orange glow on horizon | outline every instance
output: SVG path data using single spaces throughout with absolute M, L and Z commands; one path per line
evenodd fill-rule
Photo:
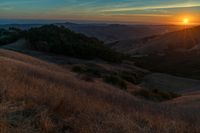
M 178 17 L 178 20 L 177 17 L 173 19 L 176 19 L 178 21 L 176 21 L 178 25 L 186 25 L 184 26 L 189 25 L 193 26 L 191 25 L 197 25 L 198 23 L 197 16 L 191 14 L 186 16 L 185 14 L 184 16 L 182 15 Z
M 187 26 L 185 25 L 189 26 L 198 25 L 199 23 L 198 18 L 197 20 L 198 16 L 190 14 L 188 15 L 178 15 L 174 16 L 172 20 L 170 20 L 175 22 L 171 22 L 174 24 L 181 25 Z
M 188 25 L 190 22 L 189 18 L 184 18 L 182 22 L 184 25 Z

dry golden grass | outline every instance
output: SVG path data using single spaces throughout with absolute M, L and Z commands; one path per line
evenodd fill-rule
M 199 108 L 190 109 L 183 107 L 179 107 L 166 103 L 153 103 L 138 99 L 126 92 L 105 83 L 98 79 L 93 82 L 87 82 L 78 78 L 75 73 L 72 72 L 57 65 L 42 61 L 29 56 L 6 50 L 0 50 L 0 129 L 1 133 L 39 133 L 63 133 L 67 132 L 82 133 L 147 133 L 178 133 L 182 132 L 189 133 L 196 133 L 200 132 L 199 126 L 200 122 L 200 115 Z

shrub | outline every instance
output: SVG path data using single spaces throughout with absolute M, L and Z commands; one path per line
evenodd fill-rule
M 138 84 L 139 82 L 135 75 L 123 72 L 119 74 L 120 77 L 125 80 L 134 84 Z
M 143 79 L 143 78 L 145 74 L 141 72 L 137 71 L 133 72 L 134 71 L 122 71 L 118 73 L 115 73 L 118 75 L 123 79 L 131 83 L 136 84 L 140 84 Z
M 0 30 L 0 45 L 4 45 L 15 42 L 16 41 L 22 37 L 23 35 L 23 31 L 19 30 L 21 29 L 13 28 L 9 28 L 9 30 L 1 29 Z
M 86 66 L 82 65 L 75 65 L 72 67 L 72 71 L 80 74 L 83 73 L 85 73 L 86 69 Z
M 101 77 L 104 72 L 105 74 L 105 70 L 103 68 L 93 65 L 88 65 L 90 64 L 86 65 L 75 65 L 72 67 L 72 71 L 77 73 L 82 74 L 90 75 L 91 76 L 100 78 Z
M 121 88 L 122 89 L 126 90 L 127 89 L 127 85 L 125 81 L 118 76 L 114 75 L 112 75 L 104 77 L 104 81 L 115 86 L 117 86 Z
M 88 68 L 86 71 L 86 73 L 88 73 L 96 77 L 101 77 L 101 71 L 95 68 Z
M 163 101 L 168 100 L 179 97 L 180 95 L 176 93 L 172 92 L 168 92 L 159 90 L 157 89 L 150 90 L 144 89 L 142 89 L 134 93 L 135 96 L 143 97 L 143 98 L 154 101 Z
M 81 79 L 88 82 L 94 82 L 94 79 L 92 75 L 88 74 L 81 76 Z

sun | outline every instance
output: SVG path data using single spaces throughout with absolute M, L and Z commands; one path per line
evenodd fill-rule
M 188 25 L 190 21 L 189 18 L 184 18 L 182 21 L 182 22 L 184 25 Z

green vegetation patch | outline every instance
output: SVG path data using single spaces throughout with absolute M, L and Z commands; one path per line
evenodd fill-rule
M 132 73 L 132 72 L 127 71 L 123 71 L 117 74 L 123 79 L 131 83 L 136 84 L 140 84 L 143 79 L 144 76 L 145 75 L 139 72 Z
M 78 73 L 78 74 L 82 74 L 89 75 L 93 77 L 98 77 L 98 78 L 102 77 L 102 75 L 106 73 L 106 70 L 98 66 L 94 65 L 77 64 L 72 66 L 72 71 Z
M 84 65 L 79 65 L 81 64 L 72 66 L 72 71 L 80 74 L 86 72 L 86 66 Z
M 21 29 L 13 28 L 9 28 L 8 30 L 4 29 L 0 29 L 0 45 L 4 45 L 12 43 L 16 41 L 22 37 L 23 35 L 23 31 L 19 30 Z
M 104 45 L 104 43 L 95 38 L 89 37 L 86 36 L 82 34 L 76 33 L 62 26 L 61 27 L 53 25 L 46 25 L 39 28 L 33 28 L 27 31 L 26 34 L 26 39 L 29 40 L 31 48 L 35 49 L 36 50 L 54 53 L 56 54 L 60 54 L 73 57 L 84 59 L 101 59 L 110 62 L 116 62 L 118 63 L 122 61 L 125 57 L 124 55 L 114 51 Z
M 137 96 L 144 98 L 148 100 L 157 101 L 159 102 L 168 100 L 176 98 L 182 95 L 172 92 L 163 91 L 156 89 L 152 89 L 146 90 L 148 89 L 144 89 L 134 92 L 134 95 Z
M 113 85 L 125 90 L 127 89 L 127 85 L 125 80 L 124 80 L 120 77 L 116 75 L 108 75 L 110 76 L 105 76 L 104 79 L 105 82 Z

